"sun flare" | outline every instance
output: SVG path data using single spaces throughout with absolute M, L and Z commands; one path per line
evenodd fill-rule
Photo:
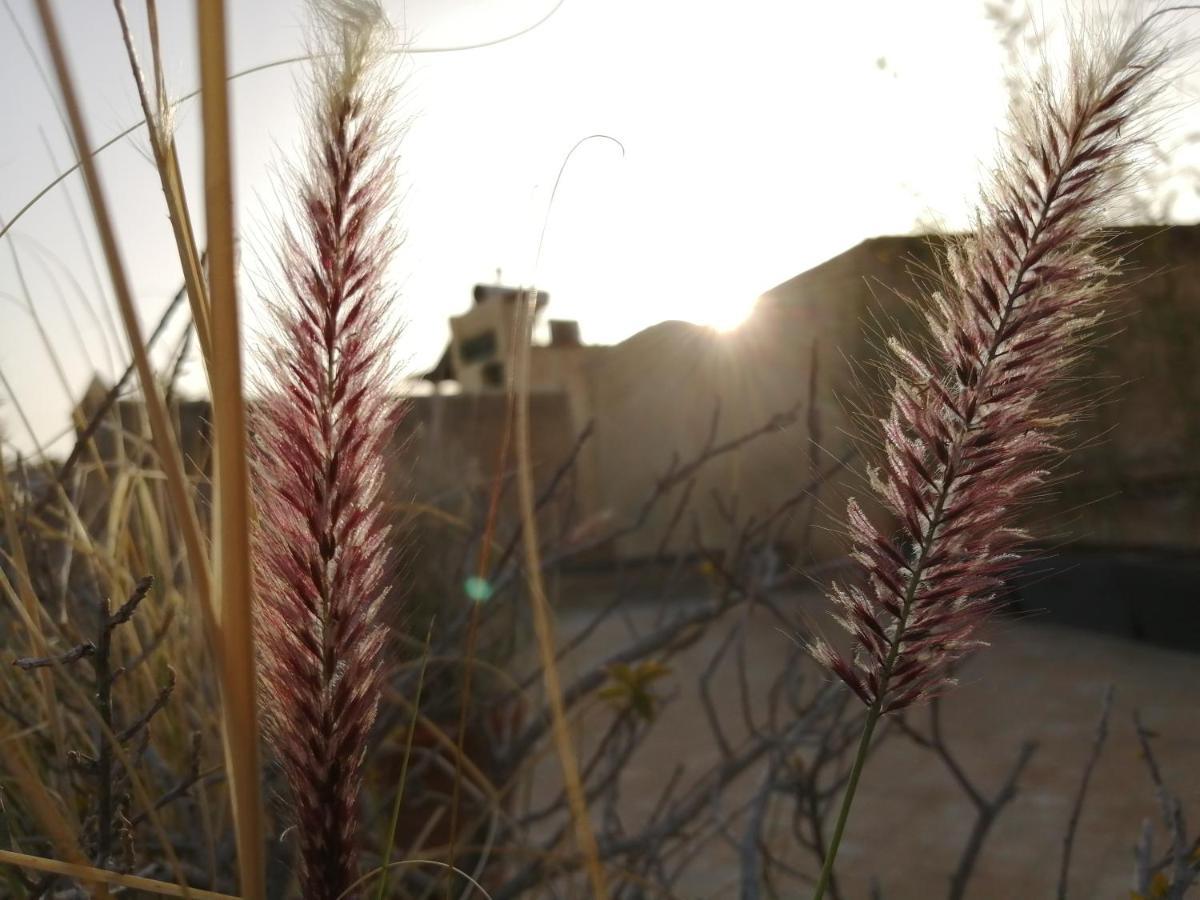
M 750 293 L 739 293 L 731 295 L 716 295 L 702 298 L 696 306 L 696 320 L 698 324 L 706 325 L 721 333 L 734 331 L 740 327 L 751 314 L 758 298 Z

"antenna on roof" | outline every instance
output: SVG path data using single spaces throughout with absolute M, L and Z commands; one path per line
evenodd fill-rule
M 502 270 L 499 266 L 496 269 L 496 277 L 495 281 L 498 286 L 502 284 Z

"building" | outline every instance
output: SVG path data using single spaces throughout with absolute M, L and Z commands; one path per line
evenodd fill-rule
M 837 526 L 850 493 L 861 495 L 862 459 L 822 483 L 820 475 L 853 453 L 854 435 L 864 434 L 854 409 L 879 412 L 886 392 L 871 364 L 880 357 L 881 336 L 913 325 L 917 316 L 905 296 L 921 296 L 920 282 L 936 263 L 937 237 L 883 237 L 869 240 L 765 293 L 740 329 L 724 334 L 683 322 L 661 322 L 613 346 L 587 346 L 574 322 L 550 321 L 550 343 L 530 350 L 532 449 L 536 478 L 543 484 L 572 456 L 571 520 L 632 521 L 664 472 L 702 451 L 758 428 L 782 411 L 798 409 L 796 420 L 691 473 L 689 522 L 679 529 L 673 502 L 660 503 L 639 527 L 594 550 L 593 563 L 640 560 L 699 544 L 719 551 L 730 538 L 728 498 L 736 497 L 739 518 L 768 514 L 781 499 L 812 486 L 816 512 L 794 517 L 781 552 L 785 558 L 830 558 L 845 551 Z M 1109 245 L 1126 257 L 1108 336 L 1091 353 L 1086 374 L 1096 401 L 1080 412 L 1058 488 L 1032 513 L 1034 532 L 1045 544 L 1103 549 L 1153 547 L 1193 553 L 1200 545 L 1200 226 L 1115 230 Z M 400 494 L 439 504 L 463 489 L 480 490 L 513 471 L 507 385 L 520 292 L 513 287 L 476 286 L 469 310 L 451 320 L 451 343 L 426 379 L 434 384 L 432 395 L 413 397 L 396 441 L 392 467 Z M 179 407 L 183 444 L 194 473 L 207 468 L 206 404 L 192 401 Z M 141 416 L 122 403 L 121 420 L 136 432 Z M 535 312 L 544 316 L 550 297 L 539 292 Z M 591 423 L 591 437 L 576 451 L 576 438 Z M 145 443 L 132 439 L 124 452 L 144 453 Z M 88 403 L 103 392 L 93 385 Z M 504 494 L 510 515 L 513 491 Z
M 719 547 L 729 532 L 726 514 L 711 497 L 737 495 L 742 515 L 765 514 L 780 498 L 814 483 L 833 461 L 853 453 L 853 436 L 863 434 L 855 408 L 878 411 L 886 392 L 871 364 L 879 359 L 883 336 L 915 326 L 918 316 L 908 298 L 921 296 L 922 283 L 937 264 L 938 237 L 872 238 L 766 292 L 742 327 L 726 335 L 684 322 L 661 322 L 613 346 L 587 346 L 572 325 L 551 323 L 551 343 L 530 351 L 535 438 L 549 469 L 569 451 L 570 436 L 592 421 L 595 430 L 579 456 L 578 504 L 584 513 L 631 517 L 673 460 L 687 460 L 708 441 L 719 443 L 761 426 L 773 415 L 799 405 L 798 422 L 713 462 L 695 475 L 693 520 L 684 539 Z M 1046 545 L 1103 548 L 1155 547 L 1191 551 L 1200 547 L 1200 314 L 1200 226 L 1122 228 L 1111 233 L 1108 246 L 1125 258 L 1109 324 L 1086 364 L 1092 403 L 1079 411 L 1054 495 L 1029 513 L 1035 533 Z M 494 376 L 476 377 L 488 365 L 502 366 L 515 290 L 477 287 L 474 307 L 452 321 L 452 344 L 429 380 L 459 379 L 460 395 L 431 400 L 478 411 L 499 388 Z M 797 518 L 787 554 L 822 558 L 841 553 L 845 545 L 836 528 L 851 492 L 860 495 L 861 460 L 816 490 L 817 515 Z M 668 502 L 639 531 L 623 536 L 608 549 L 609 559 L 644 559 L 657 553 L 672 513 Z M 438 456 L 458 451 L 489 472 L 490 441 L 449 452 L 456 438 L 444 432 L 435 441 Z M 486 360 L 474 355 L 477 347 L 496 345 Z M 548 299 L 539 294 L 538 309 L 544 312 Z

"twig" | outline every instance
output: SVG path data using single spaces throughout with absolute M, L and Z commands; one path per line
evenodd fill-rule
M 565 707 L 569 709 L 600 687 L 609 677 L 609 668 L 615 664 L 633 662 L 669 647 L 673 649 L 694 642 L 702 632 L 701 626 L 722 615 L 730 607 L 706 604 L 696 610 L 682 615 L 676 620 L 616 653 L 612 654 L 578 678 L 562 692 Z M 535 719 L 512 743 L 503 753 L 501 757 L 504 769 L 521 760 L 544 735 L 549 726 L 549 717 L 543 714 Z
M 763 875 L 763 866 L 760 858 L 763 841 L 762 833 L 771 794 L 774 787 L 778 768 L 778 760 L 769 765 L 761 786 L 753 799 L 740 847 L 740 866 L 741 900 L 759 900 L 761 893 L 760 883 Z
M 677 487 L 686 483 L 702 468 L 716 458 L 736 451 L 761 437 L 788 427 L 798 420 L 800 403 L 783 412 L 773 415 L 759 427 L 719 444 L 715 442 L 715 427 L 711 426 L 707 441 L 690 461 L 681 464 L 677 456 L 673 458 L 631 518 L 623 524 L 570 547 L 556 554 L 543 554 L 542 567 L 548 568 L 570 557 L 579 555 L 605 544 L 616 541 L 638 531 L 646 525 L 652 513 L 668 494 Z M 517 573 L 511 569 L 494 579 L 497 592 L 516 578 Z
M 95 767 L 97 828 L 95 863 L 102 868 L 108 866 L 111 851 L 113 816 L 113 792 L 114 771 L 113 748 L 109 736 L 113 731 L 111 654 L 113 626 L 108 597 L 101 597 L 97 607 L 98 621 L 96 650 L 91 660 L 96 686 L 95 703 L 102 725 L 98 738 L 98 755 Z M 135 587 L 134 596 L 139 592 Z
M 178 782 L 161 796 L 154 804 L 155 811 L 162 808 L 182 797 L 187 796 L 194 785 L 214 774 L 223 772 L 223 767 L 216 767 L 202 772 L 200 767 L 201 745 L 199 732 L 193 732 L 191 740 L 192 744 L 188 773 Z M 134 816 L 131 821 L 132 826 L 137 826 L 148 818 L 148 813 L 144 811 Z
M 934 699 L 930 704 L 930 731 L 928 737 L 917 731 L 902 718 L 894 719 L 897 727 L 918 745 L 938 756 L 976 809 L 976 818 L 954 872 L 951 876 L 948 900 L 962 900 L 985 842 L 993 825 L 1003 810 L 1017 796 L 1019 779 L 1039 746 L 1033 741 L 1022 742 L 1016 759 L 1007 776 L 995 793 L 988 797 L 974 784 L 950 749 L 942 733 L 940 700 Z
M 635 834 L 607 835 L 600 839 L 598 851 L 601 862 L 628 854 L 662 854 L 657 848 L 667 839 L 677 839 L 705 808 L 730 785 L 773 750 L 790 747 L 800 735 L 807 734 L 817 721 L 829 711 L 829 705 L 839 692 L 824 686 L 803 714 L 799 715 L 782 735 L 763 736 L 750 742 L 731 758 L 718 764 L 687 792 L 669 811 Z M 579 870 L 584 860 L 577 854 L 567 858 L 556 858 L 552 867 L 548 858 L 556 843 L 552 839 L 545 844 L 546 853 L 529 862 L 493 893 L 493 900 L 515 900 L 530 888 L 541 883 L 551 868 L 556 876 Z
M 566 457 L 560 464 L 545 485 L 535 503 L 535 508 L 541 510 L 553 497 L 566 475 L 574 469 L 581 451 L 594 432 L 594 419 L 588 421 L 577 437 Z M 524 523 L 518 521 L 504 548 L 497 557 L 494 566 L 495 571 L 502 571 L 513 554 L 523 534 Z
M 1156 758 L 1150 744 L 1150 738 L 1155 735 L 1142 724 L 1139 710 L 1133 712 L 1136 733 L 1142 752 L 1161 810 L 1164 826 L 1171 839 L 1171 849 L 1168 859 L 1153 868 L 1160 871 L 1168 865 L 1173 869 L 1169 881 L 1169 891 L 1165 896 L 1165 900 L 1181 900 L 1200 872 L 1200 861 L 1193 862 L 1189 849 L 1181 802 L 1168 791 Z M 1147 832 L 1143 835 L 1148 856 L 1151 835 Z M 1140 885 L 1144 890 L 1148 885 Z
M 96 652 L 96 645 L 89 641 L 85 641 L 62 654 L 56 656 L 42 657 L 24 657 L 13 660 L 13 665 L 25 671 L 47 667 L 66 665 L 92 655 Z
M 141 650 L 127 662 L 116 669 L 112 674 L 114 682 L 118 679 L 136 670 L 159 649 L 169 632 L 174 620 L 176 606 L 167 607 L 158 626 L 148 641 L 143 644 Z
M 962 900 L 983 846 L 991 828 L 1002 811 L 1017 796 L 1017 784 L 1023 772 L 1035 753 L 1038 745 L 1031 741 L 1026 741 L 1021 746 L 1016 760 L 1000 789 L 985 806 L 979 810 L 976 821 L 952 878 L 948 900 Z
M 146 727 L 156 714 L 164 708 L 174 689 L 176 681 L 174 668 L 168 667 L 168 681 L 161 689 L 149 708 L 137 719 L 118 734 L 118 740 L 122 743 L 126 743 Z
M 154 581 L 153 577 L 147 576 L 137 582 L 128 600 L 109 618 L 105 627 L 109 631 L 122 624 L 128 622 L 146 596 L 153 585 Z
M 1108 725 L 1113 705 L 1114 687 L 1110 684 L 1105 692 L 1102 704 L 1102 709 L 1088 759 L 1076 794 L 1063 843 L 1063 852 L 1057 889 L 1058 900 L 1066 900 L 1068 888 L 1068 877 L 1073 845 L 1092 775 L 1100 757 L 1108 735 Z

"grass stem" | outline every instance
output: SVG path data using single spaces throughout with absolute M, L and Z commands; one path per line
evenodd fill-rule
M 405 749 L 398 787 L 392 810 L 388 833 L 380 868 L 380 882 L 376 900 L 385 900 L 389 870 L 398 824 L 416 730 L 418 726 L 420 707 L 428 661 L 434 623 L 431 618 L 427 631 L 409 727 L 407 732 Z
M 213 350 L 221 355 L 221 364 L 210 371 L 213 404 L 214 458 L 214 544 L 216 580 L 219 590 L 221 694 L 225 744 L 236 837 L 241 893 L 252 900 L 265 897 L 264 824 L 260 785 L 257 684 L 250 549 L 250 514 L 246 421 L 241 360 L 241 340 L 234 245 L 233 175 L 231 169 L 232 142 L 227 76 L 227 31 L 224 3 L 219 0 L 203 0 L 196 5 L 204 129 L 204 173 L 210 273 L 209 294 Z
M 822 900 L 833 879 L 834 867 L 841 840 L 845 829 L 861 775 L 870 750 L 871 741 L 878 722 L 881 717 L 881 700 L 877 702 L 869 709 L 862 734 L 853 763 L 835 826 L 825 858 L 820 876 L 813 895 L 813 900 Z

